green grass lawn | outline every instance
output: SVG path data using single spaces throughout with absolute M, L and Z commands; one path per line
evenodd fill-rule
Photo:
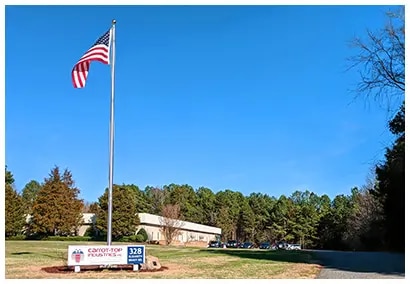
M 158 278 L 165 279 L 196 278 L 207 278 L 218 279 L 222 278 L 235 279 L 260 278 L 264 279 L 275 278 L 314 278 L 319 270 L 318 265 L 310 263 L 311 257 L 309 253 L 301 251 L 273 251 L 254 249 L 213 249 L 186 247 L 171 247 L 146 245 L 146 254 L 158 257 L 162 266 L 168 267 L 165 271 L 151 272 L 107 271 L 90 271 L 78 273 L 59 274 L 47 273 L 41 269 L 45 267 L 66 265 L 68 245 L 105 245 L 105 243 L 90 243 L 47 241 L 5 241 L 6 257 L 5 261 L 6 267 L 5 275 L 7 279 L 38 278 L 105 278 L 109 279 L 132 278 Z M 127 244 L 125 243 L 113 243 L 117 244 Z

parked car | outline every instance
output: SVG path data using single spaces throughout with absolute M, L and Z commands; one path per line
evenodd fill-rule
M 249 249 L 254 248 L 254 244 L 251 242 L 243 242 L 245 243 L 241 243 L 239 247 L 242 248 L 244 248 Z
M 282 241 L 281 241 L 277 243 L 277 248 L 280 249 L 286 249 L 288 248 L 288 244 L 286 242 Z
M 222 243 L 219 241 L 210 241 L 208 244 L 208 248 L 219 248 L 223 247 L 223 243 Z
M 229 248 L 238 248 L 239 246 L 239 242 L 235 240 L 228 240 L 226 244 L 226 247 Z
M 287 248 L 289 250 L 301 250 L 301 245 L 299 244 L 289 244 Z
M 259 249 L 269 249 L 271 248 L 271 244 L 268 242 L 263 242 L 259 244 Z

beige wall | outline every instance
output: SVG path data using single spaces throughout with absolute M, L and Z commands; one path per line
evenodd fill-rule
M 221 235 L 221 229 L 219 228 L 207 226 L 190 222 L 183 222 L 180 230 L 180 234 L 175 241 L 182 243 L 199 241 L 200 242 L 208 242 L 215 239 L 215 235 Z M 136 234 L 140 228 L 144 228 L 148 235 L 148 240 L 153 241 L 164 241 L 165 239 L 161 231 L 160 220 L 160 216 L 144 213 L 139 213 L 140 220 L 142 224 L 139 227 Z M 90 228 L 95 222 L 95 213 L 83 213 L 83 223 L 80 227 L 78 233 L 79 236 L 84 236 L 88 228 Z
M 194 232 L 180 229 L 180 234 L 175 241 L 185 242 L 194 241 L 201 241 L 208 242 L 215 239 L 215 234 L 210 234 L 199 232 Z M 148 240 L 153 241 L 158 241 L 165 240 L 160 227 L 145 225 L 140 225 L 137 229 L 144 228 L 148 235 Z M 84 236 L 87 230 L 92 225 L 85 224 L 80 227 L 78 233 L 79 236 Z
M 212 234 L 200 232 L 195 232 L 189 231 L 182 229 L 180 229 L 180 233 L 176 240 L 182 242 L 197 241 L 201 241 L 208 242 L 212 240 L 215 240 L 215 234 Z M 138 231 L 140 228 L 144 228 L 148 235 L 148 239 L 151 241 L 158 241 L 165 240 L 160 227 L 147 225 L 146 224 L 144 225 L 140 225 Z
M 87 230 L 87 229 L 91 227 L 91 225 L 84 225 L 80 226 L 80 227 L 78 231 L 78 235 L 80 236 L 84 236 Z

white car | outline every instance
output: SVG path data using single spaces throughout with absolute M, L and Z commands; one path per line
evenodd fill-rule
M 301 250 L 301 245 L 299 244 L 289 244 L 287 248 L 289 250 Z

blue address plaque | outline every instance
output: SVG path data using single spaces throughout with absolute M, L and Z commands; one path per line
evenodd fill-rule
M 127 263 L 130 264 L 141 264 L 145 263 L 145 246 L 141 245 L 137 246 L 128 246 L 127 249 Z

